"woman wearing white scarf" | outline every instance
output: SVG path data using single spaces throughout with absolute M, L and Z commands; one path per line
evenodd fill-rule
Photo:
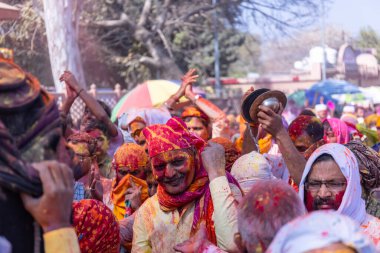
M 171 117 L 170 113 L 164 106 L 159 108 L 132 108 L 127 111 L 121 115 L 118 119 L 118 126 L 121 130 L 124 138 L 124 142 L 128 143 L 135 142 L 132 137 L 131 134 L 130 124 L 138 118 L 139 118 L 144 122 L 145 126 L 148 126 L 156 124 L 165 124 Z
M 361 197 L 362 191 L 360 183 L 360 177 L 358 163 L 353 153 L 343 145 L 335 143 L 331 143 L 322 146 L 315 151 L 309 159 L 304 170 L 299 189 L 299 197 L 305 202 L 305 193 L 309 192 L 304 188 L 310 175 L 316 160 L 323 155 L 326 154 L 331 156 L 340 169 L 345 178 L 347 183 L 342 200 L 339 207 L 336 211 L 337 213 L 346 215 L 358 222 L 363 232 L 369 236 L 373 241 L 375 245 L 380 246 L 380 220 L 366 213 L 365 208 L 365 202 Z M 325 187 L 327 188 L 326 182 Z
M 375 253 L 376 251 L 374 246 L 370 239 L 364 235 L 357 224 L 350 218 L 332 211 L 317 211 L 300 217 L 288 223 L 279 231 L 266 252 L 269 253 L 280 253 L 284 252 L 301 253 L 317 250 L 320 250 L 317 252 L 347 252 L 370 253 Z

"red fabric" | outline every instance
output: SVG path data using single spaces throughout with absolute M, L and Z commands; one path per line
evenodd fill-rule
M 315 121 L 319 121 L 319 119 L 318 118 L 307 115 L 300 115 L 291 123 L 288 129 L 289 136 L 290 136 L 292 140 L 294 140 L 298 137 L 301 136 L 306 129 L 309 124 Z
M 181 119 L 177 117 L 173 117 L 165 124 L 158 124 L 154 125 L 144 128 L 143 133 L 146 139 L 148 146 L 149 156 L 152 157 L 165 152 L 174 150 L 179 149 L 183 149 L 191 147 L 196 147 L 199 151 L 205 146 L 205 141 L 196 136 L 192 134 L 188 131 L 185 123 Z
M 84 253 L 88 252 L 95 253 L 118 253 L 120 245 L 119 226 L 111 210 L 99 201 L 91 199 L 84 199 L 86 200 L 76 201 L 73 202 L 73 223 L 78 239 L 81 252 Z

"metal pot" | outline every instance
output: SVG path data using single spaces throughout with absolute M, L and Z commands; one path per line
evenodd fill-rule
M 265 99 L 262 103 L 262 105 L 266 106 L 270 108 L 276 113 L 279 111 L 280 107 L 280 103 L 278 99 L 274 97 L 272 97 Z

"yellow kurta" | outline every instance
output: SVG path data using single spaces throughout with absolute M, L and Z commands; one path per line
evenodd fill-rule
M 46 253 L 80 253 L 80 250 L 77 236 L 75 232 L 74 228 L 70 227 L 71 228 L 63 228 L 44 233 L 43 237 L 44 239 L 44 248 Z
M 162 211 L 156 194 L 144 202 L 137 212 L 133 228 L 134 232 L 133 239 L 132 252 L 164 252 L 166 253 L 175 252 L 173 248 L 176 245 L 190 238 L 191 227 L 193 222 L 194 210 L 195 204 L 193 201 L 184 207 L 181 214 L 176 210 L 169 212 Z M 241 196 L 241 193 L 237 186 L 229 184 L 226 177 L 222 176 L 214 179 L 210 183 L 210 190 L 214 208 L 213 218 L 215 229 L 218 247 L 225 250 L 232 250 L 236 249 L 234 242 L 234 235 L 237 231 L 237 203 L 235 198 Z

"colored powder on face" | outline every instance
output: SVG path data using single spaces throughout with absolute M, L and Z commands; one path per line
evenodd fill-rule
M 342 202 L 344 196 L 345 190 L 338 192 L 335 196 L 334 207 L 335 205 L 335 210 L 337 210 L 340 206 Z
M 68 143 L 68 145 L 66 145 L 74 151 L 74 153 L 81 155 L 89 155 L 88 147 L 86 143 L 78 143 L 74 144 L 72 143 Z
M 305 194 L 306 195 L 305 198 L 306 203 L 305 204 L 307 211 L 310 212 L 314 210 L 314 198 L 310 192 L 306 191 Z

